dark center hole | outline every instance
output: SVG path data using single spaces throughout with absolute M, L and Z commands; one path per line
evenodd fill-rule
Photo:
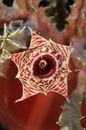
M 53 57 L 48 55 L 45 55 L 41 57 L 36 60 L 33 67 L 33 74 L 36 76 L 40 78 L 48 78 L 49 77 L 55 72 L 56 68 L 56 63 Z

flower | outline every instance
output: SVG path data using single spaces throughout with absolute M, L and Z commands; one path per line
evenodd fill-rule
M 43 93 L 43 94 L 47 95 L 47 93 L 51 91 L 59 93 L 67 99 L 68 97 L 67 77 L 68 73 L 69 75 L 70 70 L 68 66 L 71 51 L 71 47 L 69 46 L 61 45 L 56 43 L 51 40 L 47 40 L 36 33 L 32 31 L 32 37 L 31 41 L 30 46 L 27 50 L 24 51 L 19 53 L 11 54 L 11 60 L 15 63 L 18 68 L 18 73 L 16 77 L 21 81 L 23 88 L 23 93 L 22 97 L 18 100 L 16 101 L 21 101 L 29 97 L 39 93 Z

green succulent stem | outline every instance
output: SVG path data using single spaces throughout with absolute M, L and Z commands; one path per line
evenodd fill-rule
M 60 130 L 83 130 L 85 129 L 81 126 L 80 121 L 83 117 L 81 111 L 81 107 L 83 99 L 83 93 L 85 89 L 85 85 L 80 85 L 76 87 L 76 88 L 73 92 L 69 98 L 69 101 L 66 101 L 62 107 L 63 110 L 61 114 L 60 113 L 59 121 L 57 122 L 60 126 Z

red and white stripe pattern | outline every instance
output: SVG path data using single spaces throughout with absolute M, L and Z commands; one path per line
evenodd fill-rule
M 68 92 L 67 79 L 67 75 L 68 75 L 70 71 L 68 65 L 69 60 L 71 51 L 71 47 L 69 46 L 61 45 L 54 42 L 50 40 L 49 41 L 35 33 L 36 32 L 32 32 L 32 37 L 29 49 L 23 52 L 18 53 L 14 54 L 11 54 L 11 59 L 16 65 L 18 69 L 18 73 L 16 77 L 19 79 L 22 84 L 23 88 L 23 93 L 21 99 L 17 100 L 20 101 L 21 101 L 36 94 L 40 93 L 44 93 L 45 95 L 49 92 L 52 91 L 62 95 L 63 96 L 67 99 L 68 99 Z M 47 78 L 42 78 L 35 76 L 33 72 L 34 72 L 34 68 L 33 66 L 36 61 L 41 57 L 45 56 L 47 55 L 53 58 L 56 64 L 55 68 L 55 72 Z
M 36 33 L 34 31 L 32 34 L 31 44 L 30 45 L 30 49 L 36 48 L 41 46 L 45 46 L 49 44 L 49 40 L 48 42 L 45 38 L 43 38 Z

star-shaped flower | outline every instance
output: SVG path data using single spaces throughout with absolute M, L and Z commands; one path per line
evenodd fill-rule
M 32 31 L 32 37 L 29 49 L 28 49 L 25 51 L 19 53 L 11 54 L 11 60 L 15 63 L 18 68 L 18 73 L 16 77 L 21 81 L 23 88 L 23 93 L 21 99 L 20 99 L 16 101 L 21 101 L 29 97 L 39 93 L 42 93 L 46 95 L 48 92 L 52 91 L 60 94 L 66 98 L 67 100 L 68 96 L 68 92 L 67 79 L 67 75 L 68 75 L 70 71 L 68 65 L 71 51 L 71 47 L 69 46 L 61 45 L 56 43 L 51 40 L 47 40 L 39 35 Z

